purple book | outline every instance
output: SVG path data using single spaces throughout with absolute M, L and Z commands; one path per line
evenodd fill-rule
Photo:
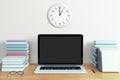
M 7 42 L 27 42 L 27 40 L 7 40 Z
M 98 58 L 98 68 L 101 72 L 102 70 L 102 65 L 101 56 L 101 52 L 99 48 L 97 49 L 98 51 L 97 50 Z

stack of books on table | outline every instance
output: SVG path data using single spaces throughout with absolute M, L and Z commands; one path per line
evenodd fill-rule
M 29 64 L 29 44 L 27 40 L 7 40 L 6 43 L 6 57 L 2 59 L 2 71 L 24 71 L 24 70 Z
M 2 61 L 2 72 L 16 71 L 24 71 L 24 69 L 25 69 L 27 64 L 26 63 L 26 57 L 24 56 L 7 56 L 3 58 Z
M 119 72 L 119 54 L 117 49 L 117 45 L 116 41 L 108 40 L 96 40 L 95 42 L 94 40 L 93 53 L 92 57 L 93 63 L 93 65 L 101 71 L 104 72 Z

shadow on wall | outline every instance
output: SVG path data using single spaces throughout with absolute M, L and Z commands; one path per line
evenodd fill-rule
M 0 60 L 4 57 L 6 56 L 6 47 L 5 42 L 2 42 L 0 45 Z
M 91 42 L 89 42 L 83 45 L 83 62 L 86 63 L 92 63 L 92 59 L 93 47 L 93 43 Z
M 38 63 L 38 47 L 37 40 L 33 39 L 29 39 L 29 43 L 30 47 L 29 46 L 30 50 L 30 63 Z

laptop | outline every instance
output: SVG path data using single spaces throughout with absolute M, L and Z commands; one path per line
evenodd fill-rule
M 35 70 L 34 73 L 87 73 L 87 71 L 86 71 L 84 66 L 83 65 L 83 35 L 81 34 L 39 34 L 38 37 L 38 64 L 39 64 Z

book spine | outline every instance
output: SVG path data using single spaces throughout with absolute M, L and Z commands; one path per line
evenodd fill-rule
M 6 44 L 6 47 L 11 47 L 12 48 L 16 47 L 17 48 L 22 48 L 29 47 L 29 45 L 27 44 Z
M 28 42 L 6 42 L 6 44 L 28 44 Z
M 7 40 L 7 42 L 27 42 L 27 40 Z
M 28 48 L 6 48 L 6 50 L 28 50 Z
M 27 67 L 26 66 L 22 68 L 4 68 L 0 69 L 3 71 L 1 72 L 5 72 L 16 71 L 25 71 L 23 70 Z
M 24 64 L 19 65 L 21 64 L 15 65 L 17 64 L 12 65 L 4 64 L 3 63 L 2 68 L 13 68 L 17 67 L 18 68 L 23 67 L 28 63 L 24 63 Z
M 94 47 L 101 48 L 117 48 L 117 45 L 94 45 Z
M 102 63 L 101 56 L 101 52 L 99 48 L 97 48 L 97 52 L 98 60 L 98 68 L 101 72 L 102 70 Z
M 26 56 L 28 54 L 6 54 L 6 56 Z
M 24 61 L 2 61 L 2 65 L 7 64 L 7 65 L 12 64 L 24 64 Z
M 27 51 L 8 51 L 5 53 L 10 54 L 28 54 L 29 53 L 28 49 Z
M 110 45 L 116 45 L 117 44 L 116 41 L 110 40 L 95 40 L 94 42 L 95 46 L 97 44 Z

